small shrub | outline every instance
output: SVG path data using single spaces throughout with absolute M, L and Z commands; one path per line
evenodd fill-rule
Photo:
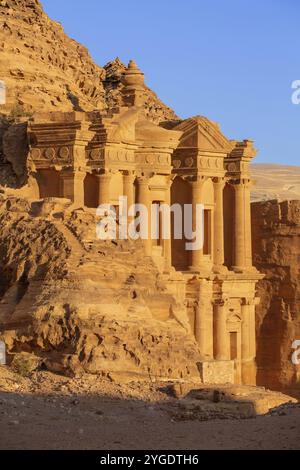
M 19 354 L 15 354 L 11 365 L 12 369 L 18 374 L 23 377 L 28 377 L 36 370 L 37 370 L 40 364 L 40 359 L 37 357 L 33 355 L 25 353 L 21 353 Z
M 16 103 L 11 110 L 10 114 L 7 117 L 7 121 L 11 124 L 18 123 L 24 118 L 28 119 L 29 121 L 32 117 L 34 113 L 25 110 L 24 107 L 20 103 Z

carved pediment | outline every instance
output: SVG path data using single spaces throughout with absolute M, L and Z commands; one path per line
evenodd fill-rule
M 203 151 L 207 151 L 227 153 L 231 150 L 232 147 L 229 141 L 222 133 L 218 124 L 211 121 L 205 117 L 197 116 L 186 120 L 179 124 L 175 129 L 184 132 L 180 140 L 179 148 L 191 148 Z

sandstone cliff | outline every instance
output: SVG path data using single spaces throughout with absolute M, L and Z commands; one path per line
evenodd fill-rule
M 300 394 L 300 366 L 292 365 L 292 344 L 294 340 L 300 340 L 300 281 L 299 277 L 300 261 L 300 201 L 291 201 L 279 202 L 274 200 L 267 202 L 252 203 L 253 227 L 253 244 L 254 262 L 257 268 L 267 276 L 259 283 L 258 294 L 261 298 L 261 303 L 257 310 L 257 334 L 258 344 L 257 351 L 258 373 L 258 383 L 276 389 L 288 389 Z
M 24 114 L 29 114 L 35 111 L 59 111 L 104 109 L 113 107 L 120 103 L 121 77 L 125 67 L 118 58 L 104 67 L 97 66 L 93 61 L 86 48 L 71 39 L 65 34 L 62 26 L 49 18 L 43 10 L 41 3 L 37 0 L 0 0 L 0 79 L 6 83 L 7 91 L 7 105 L 0 108 L 3 112 L 15 115 Z M 151 90 L 147 88 L 145 108 L 148 115 L 154 122 L 176 119 L 174 112 L 162 103 Z
M 0 200 L 0 260 L 0 328 L 5 324 L 4 339 L 11 352 L 30 352 L 37 356 L 48 369 L 73 374 L 87 372 L 114 378 L 131 379 L 135 376 L 145 378 L 199 378 L 197 363 L 201 360 L 198 347 L 189 329 L 184 306 L 175 301 L 173 296 L 167 289 L 154 264 L 143 256 L 143 249 L 137 241 L 116 242 L 95 240 L 95 215 L 89 210 L 72 210 L 69 200 L 47 200 L 36 202 L 4 196 Z

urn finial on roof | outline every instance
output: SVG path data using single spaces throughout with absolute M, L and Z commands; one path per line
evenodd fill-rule
M 131 60 L 130 60 L 128 65 L 128 69 L 138 69 L 138 67 L 135 61 L 133 59 Z
M 144 87 L 144 76 L 143 72 L 139 69 L 135 61 L 134 60 L 130 60 L 130 61 L 127 68 L 124 73 L 124 74 L 123 82 L 126 87 L 138 88 L 136 87 Z
M 124 73 L 122 82 L 124 86 L 123 93 L 124 104 L 128 106 L 139 106 L 143 104 L 144 91 L 145 89 L 144 74 L 138 67 L 134 60 L 130 60 L 127 68 Z

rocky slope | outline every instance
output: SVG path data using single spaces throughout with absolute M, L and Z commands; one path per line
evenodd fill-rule
M 2 197 L 0 201 L 0 261 L 0 329 L 10 352 L 26 351 L 34 354 L 48 369 L 73 375 L 86 372 L 113 378 L 118 376 L 125 380 L 135 376 L 148 379 L 165 378 L 199 378 L 197 363 L 201 360 L 197 345 L 189 329 L 185 306 L 175 302 L 173 295 L 168 292 L 154 264 L 143 256 L 142 246 L 137 242 L 125 241 L 116 244 L 95 239 L 95 215 L 90 211 L 78 210 L 74 211 L 67 200 L 46 200 L 36 203 L 21 199 Z
M 62 26 L 49 18 L 43 10 L 41 3 L 37 0 L 0 0 L 0 79 L 5 82 L 7 90 L 7 106 L 1 106 L 1 112 L 16 114 L 29 114 L 35 111 L 52 111 L 88 110 L 111 108 L 120 103 L 121 77 L 125 67 L 118 58 L 104 67 L 99 67 L 93 61 L 86 48 L 71 39 L 65 34 Z M 147 88 L 146 112 L 153 121 L 157 122 L 174 119 L 176 117 L 173 111 L 163 104 L 151 90 Z
M 287 389 L 299 395 L 300 391 L 300 365 L 292 365 L 292 343 L 300 338 L 300 201 L 287 201 L 279 203 L 278 201 L 253 203 L 252 207 L 253 223 L 253 244 L 254 262 L 256 267 L 267 276 L 259 284 L 258 294 L 261 299 L 261 303 L 257 310 L 257 331 L 258 347 L 257 351 L 258 373 L 258 383 L 274 389 Z

